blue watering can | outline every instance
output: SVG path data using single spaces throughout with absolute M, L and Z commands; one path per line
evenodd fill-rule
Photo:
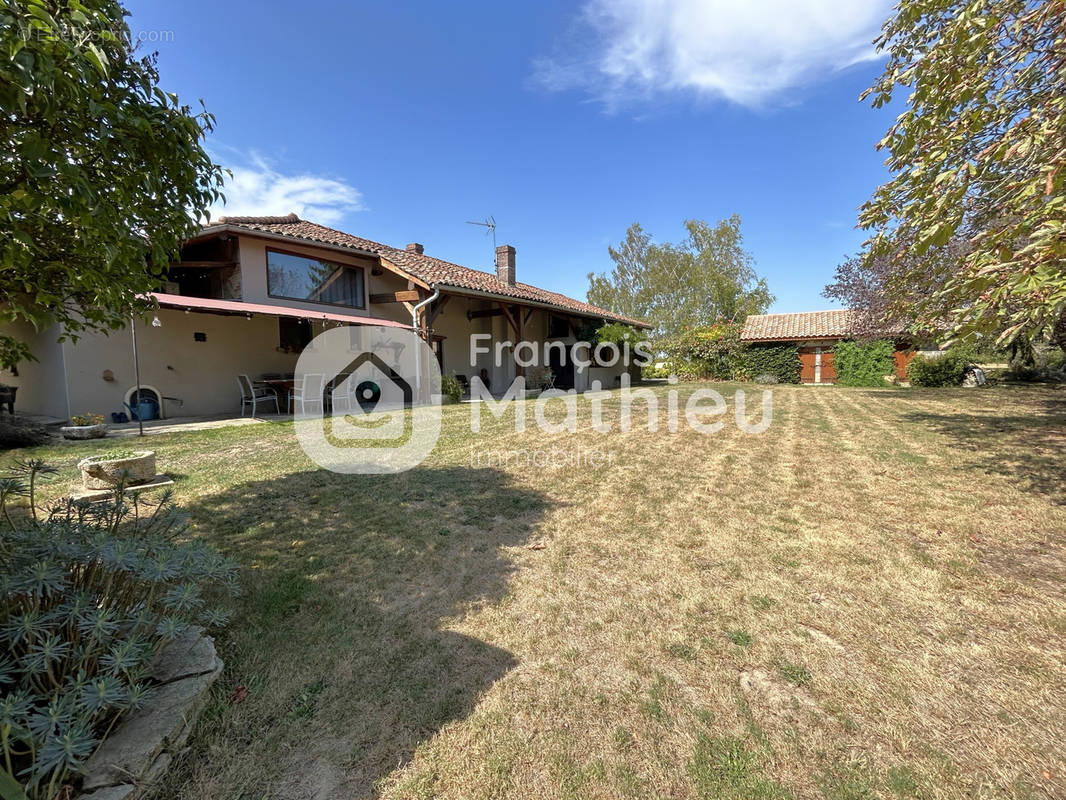
M 151 399 L 143 399 L 138 402 L 135 408 L 126 403 L 123 404 L 129 411 L 132 420 L 140 420 L 145 421 L 159 419 L 159 408 L 157 402 Z

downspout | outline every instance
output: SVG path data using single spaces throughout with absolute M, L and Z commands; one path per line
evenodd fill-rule
M 415 305 L 412 309 L 412 327 L 418 336 L 419 329 L 419 312 L 426 306 L 438 299 L 440 295 L 440 289 L 434 284 L 429 284 L 433 290 L 433 294 L 424 300 Z M 415 348 L 416 384 L 416 394 L 421 398 L 421 347 Z

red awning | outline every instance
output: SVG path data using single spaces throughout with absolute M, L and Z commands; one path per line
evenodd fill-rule
M 149 293 L 162 307 L 221 314 L 260 314 L 363 325 L 376 325 L 389 327 L 410 328 L 410 325 L 390 320 L 357 315 L 322 311 L 283 306 L 184 296 L 162 293 Z

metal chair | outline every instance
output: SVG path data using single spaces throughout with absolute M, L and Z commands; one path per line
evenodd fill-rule
M 331 381 L 325 391 L 329 396 L 329 401 L 331 406 L 331 410 L 350 411 L 353 409 L 354 391 L 349 375 L 339 375 L 332 381 Z
M 271 403 L 275 404 L 275 413 L 280 413 L 279 399 L 277 393 L 272 389 L 255 385 L 247 374 L 238 374 L 237 379 L 241 394 L 241 414 L 243 418 L 246 406 L 251 406 L 251 416 L 256 416 L 258 403 Z
M 290 411 L 295 411 L 298 403 L 301 414 L 306 412 L 307 407 L 312 407 L 312 414 L 317 406 L 317 413 L 324 413 L 324 394 L 323 390 L 324 376 L 307 374 L 301 376 L 299 383 L 290 390 L 288 397 L 288 407 Z

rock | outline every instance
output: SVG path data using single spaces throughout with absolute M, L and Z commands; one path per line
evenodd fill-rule
M 215 667 L 217 659 L 212 637 L 204 636 L 202 628 L 193 626 L 189 628 L 167 646 L 162 651 L 150 670 L 149 676 L 158 683 L 165 684 L 181 678 L 203 674 L 212 671 Z
M 206 702 L 208 689 L 222 670 L 222 662 L 215 656 L 213 666 L 209 672 L 176 680 L 154 689 L 144 707 L 134 712 L 119 724 L 87 762 L 83 787 L 87 790 L 116 785 L 123 782 L 139 782 L 151 773 L 157 778 L 169 761 L 169 755 L 161 770 L 155 770 L 164 751 L 176 751 L 183 745 Z
M 962 386 L 970 388 L 985 385 L 987 381 L 983 370 L 979 367 L 974 366 L 967 369 L 964 375 Z
M 79 795 L 77 800 L 125 800 L 132 797 L 136 787 L 132 784 L 121 784 L 116 786 L 105 787 L 89 793 Z

